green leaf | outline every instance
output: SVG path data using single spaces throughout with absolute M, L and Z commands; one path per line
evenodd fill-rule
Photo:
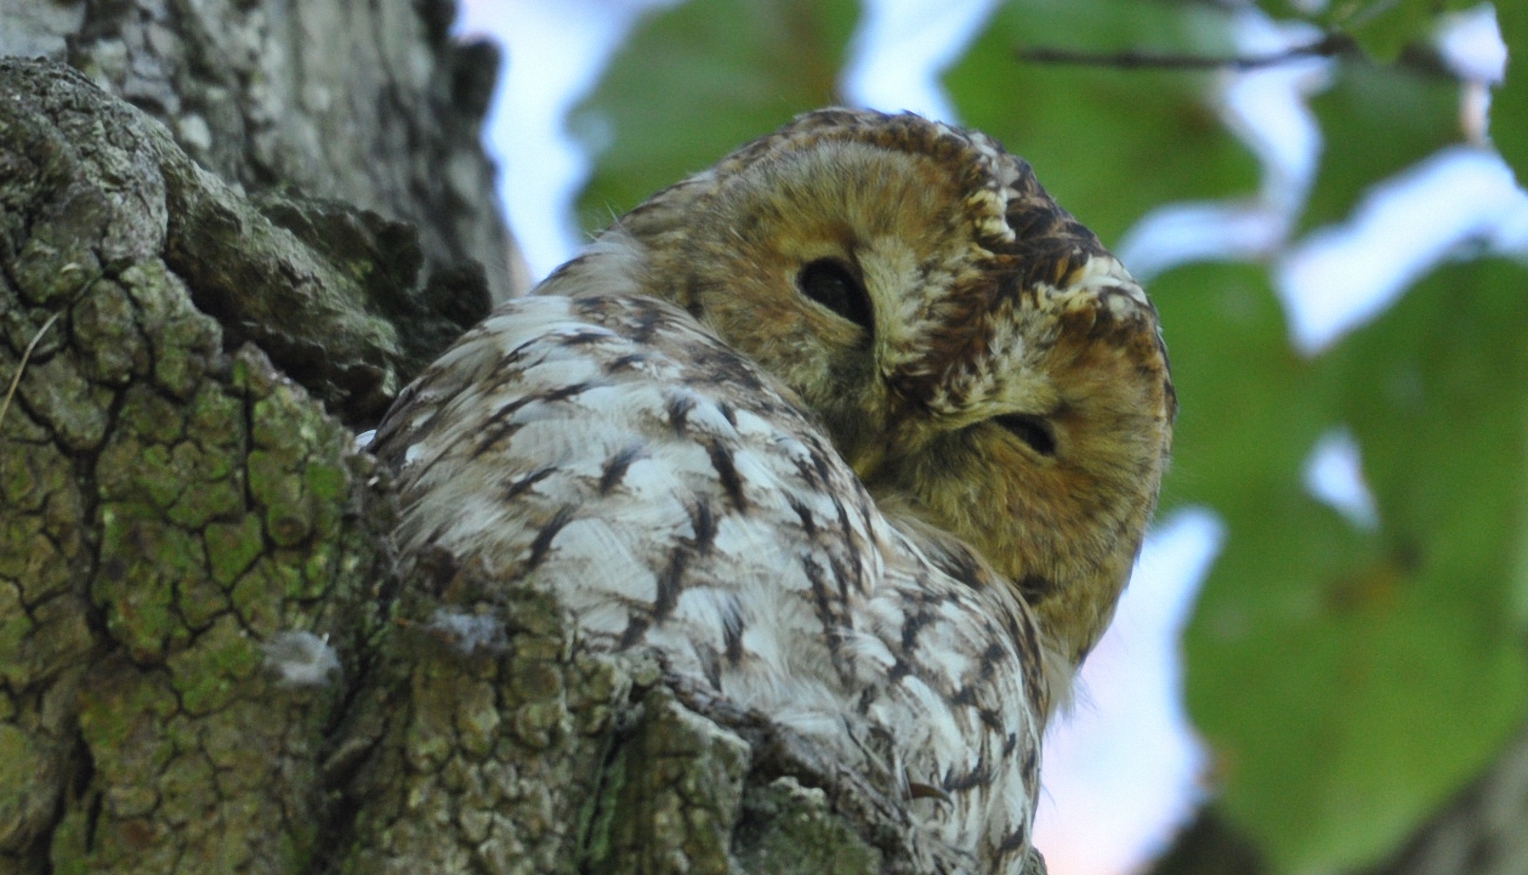
M 1516 0 L 1504 0 L 1496 4 L 1498 23 L 1509 52 L 1509 58 L 1505 82 L 1493 95 L 1490 131 L 1494 143 L 1516 175 L 1520 185 L 1528 178 L 1528 5 Z
M 1323 14 L 1309 12 L 1309 4 L 1295 0 L 1258 0 L 1257 5 L 1271 17 L 1282 20 L 1298 19 L 1308 21 L 1319 26 L 1324 26 L 1325 22 Z
M 1390 311 L 1313 363 L 1290 359 L 1281 320 L 1259 270 L 1239 267 L 1203 267 L 1173 272 L 1155 283 L 1184 410 L 1166 497 L 1172 503 L 1207 502 L 1223 515 L 1229 533 L 1186 636 L 1189 708 L 1216 755 L 1224 809 L 1266 850 L 1277 871 L 1336 871 L 1364 864 L 1388 851 L 1485 764 L 1521 718 L 1528 681 L 1521 641 L 1528 505 L 1528 392 L 1528 304 L 1523 267 L 1506 263 L 1482 262 L 1446 268 L 1411 291 Z M 1357 436 L 1381 517 L 1378 530 L 1357 528 L 1305 493 L 1298 472 L 1317 435 L 1343 424 Z
M 1463 139 L 1459 123 L 1459 84 L 1452 78 L 1415 72 L 1396 66 L 1378 66 L 1358 59 L 1338 64 L 1333 87 L 1311 99 L 1311 107 L 1318 116 L 1325 142 L 1318 173 L 1301 224 L 1305 229 L 1344 219 L 1369 187 L 1418 162 L 1445 146 Z
M 1333 2 L 1329 22 L 1354 37 L 1369 58 L 1380 63 L 1394 62 L 1406 46 L 1425 43 L 1432 35 L 1440 5 L 1436 0 L 1370 0 L 1365 2 Z
M 963 122 L 998 137 L 1012 150 L 1029 160 L 1051 194 L 1109 244 L 1152 208 L 1165 202 L 1251 193 L 1257 187 L 1258 163 L 1224 128 L 1207 98 L 1213 74 L 1021 61 L 1016 50 L 1039 47 L 1094 52 L 1133 50 L 1218 56 L 1229 53 L 1228 17 L 1206 6 L 1152 0 L 1124 3 L 1102 0 L 1027 0 L 1005 4 L 963 60 L 946 74 L 945 83 Z
M 1440 13 L 1479 5 L 1480 0 L 1333 0 L 1319 13 L 1306 12 L 1308 5 L 1287 0 L 1261 0 L 1260 5 L 1274 18 L 1306 20 L 1327 31 L 1344 33 L 1353 38 L 1370 61 L 1386 64 L 1396 61 L 1407 47 L 1426 45 L 1434 33 Z
M 1245 505 L 1254 516 L 1268 494 L 1297 487 L 1301 465 L 1312 442 L 1335 423 L 1330 412 L 1331 402 L 1322 400 L 1313 365 L 1291 349 L 1282 313 L 1268 285 L 1265 268 L 1254 265 L 1198 264 L 1169 272 L 1153 282 L 1150 292 L 1159 309 L 1181 408 L 1175 427 L 1172 469 L 1163 489 L 1164 508 L 1186 503 L 1207 503 L 1226 515 Z
M 579 200 L 580 222 L 586 229 L 600 228 L 659 189 L 703 169 L 742 143 L 770 132 L 803 111 L 841 102 L 835 89 L 846 46 L 857 16 L 857 4 L 850 0 L 783 0 L 693 0 L 645 19 L 613 61 L 595 93 L 576 110 L 569 125 L 586 146 L 599 155 L 596 171 Z

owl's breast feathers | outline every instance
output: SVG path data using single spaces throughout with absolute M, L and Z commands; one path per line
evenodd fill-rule
M 1033 619 L 1007 587 L 980 584 L 995 573 L 965 545 L 891 524 L 788 390 L 676 307 L 646 297 L 528 297 L 508 304 L 471 332 L 409 388 L 379 430 L 374 451 L 398 471 L 405 518 L 398 534 L 405 552 L 435 545 L 474 559 L 491 576 L 554 590 L 598 647 L 658 649 L 670 670 L 706 683 L 737 705 L 759 711 L 830 746 L 846 762 L 949 797 L 912 802 L 949 846 L 973 853 L 983 871 L 1010 871 L 1026 853 L 1037 779 L 1039 738 L 1049 701 Z

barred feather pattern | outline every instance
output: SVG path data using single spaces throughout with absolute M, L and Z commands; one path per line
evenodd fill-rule
M 397 469 L 406 512 L 399 536 L 404 551 L 443 546 L 498 579 L 529 582 L 556 592 L 595 647 L 655 649 L 669 670 L 705 684 L 725 698 L 818 741 L 853 768 L 892 778 L 892 793 L 932 787 L 949 798 L 913 802 L 935 840 L 967 855 L 971 871 L 1013 872 L 1027 850 L 1045 693 L 1031 615 L 1003 586 L 973 586 L 945 570 L 993 574 L 970 548 L 938 544 L 934 557 L 885 517 L 789 390 L 724 344 L 687 313 L 649 297 L 533 297 L 511 302 L 470 333 L 408 389 L 378 434 L 374 449 Z

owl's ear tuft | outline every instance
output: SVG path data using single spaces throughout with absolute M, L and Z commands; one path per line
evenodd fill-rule
M 856 272 L 847 263 L 835 258 L 821 258 L 805 264 L 797 276 L 797 285 L 802 294 L 842 317 L 873 333 L 874 325 L 874 313 L 869 297 Z

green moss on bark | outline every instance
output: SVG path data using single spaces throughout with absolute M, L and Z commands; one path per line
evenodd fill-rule
M 353 434 L 252 348 L 225 354 L 223 328 L 193 305 L 188 285 L 168 263 L 171 191 L 208 209 L 221 202 L 231 215 L 259 213 L 185 161 L 157 127 L 68 71 L 33 63 L 0 60 L 0 165 L 13 169 L 0 192 L 0 312 L 6 313 L 0 357 L 7 379 L 46 323 L 0 432 L 0 676 L 7 692 L 0 735 L 0 863 L 19 872 L 300 872 L 312 862 L 326 817 L 319 765 L 345 696 L 333 674 L 291 674 L 270 658 L 262 643 L 281 633 L 306 631 L 355 677 L 386 611 L 373 592 L 385 572 L 386 502 L 353 472 L 369 469 L 353 452 Z

